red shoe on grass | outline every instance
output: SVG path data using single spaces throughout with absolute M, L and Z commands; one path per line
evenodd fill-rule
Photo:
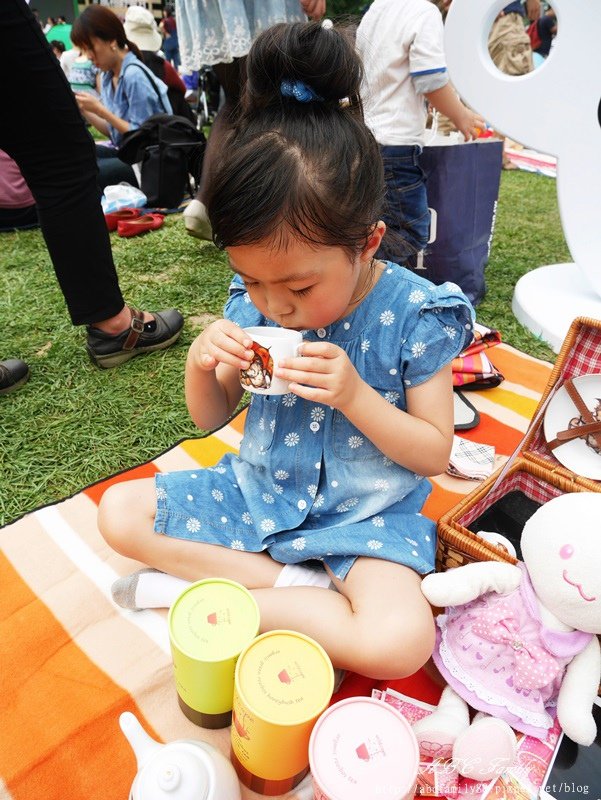
M 142 233 L 160 228 L 164 222 L 164 216 L 156 213 L 150 213 L 131 220 L 119 220 L 117 226 L 117 232 L 120 237 L 132 237 Z
M 132 220 L 140 217 L 141 213 L 141 209 L 137 208 L 124 208 L 118 211 L 105 214 L 106 223 L 109 231 L 113 231 L 117 230 L 118 222 L 122 220 Z

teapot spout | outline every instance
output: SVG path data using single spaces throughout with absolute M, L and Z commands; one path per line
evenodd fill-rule
M 129 743 L 137 759 L 137 763 L 138 771 L 164 746 L 150 737 L 143 728 L 134 714 L 130 712 L 123 712 L 119 718 L 119 723 L 122 731 Z

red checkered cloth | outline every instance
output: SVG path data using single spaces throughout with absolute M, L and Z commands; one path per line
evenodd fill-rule
M 501 343 L 501 334 L 497 331 L 476 323 L 474 327 L 474 336 L 471 343 L 452 362 L 453 386 L 469 389 L 476 389 L 491 388 L 497 386 L 504 380 L 504 376 L 496 369 L 484 351 L 496 345 Z

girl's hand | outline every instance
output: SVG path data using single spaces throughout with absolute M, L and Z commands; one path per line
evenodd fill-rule
M 75 92 L 75 97 L 81 111 L 95 114 L 102 118 L 105 111 L 105 108 L 101 101 L 89 93 L 85 92 Z
M 342 411 L 351 403 L 362 380 L 346 354 L 341 348 L 330 343 L 320 342 L 305 342 L 298 348 L 302 356 L 280 361 L 274 375 L 290 382 L 290 391 L 299 396 L 310 401 L 322 403 Z
M 252 340 L 241 327 L 228 320 L 220 319 L 212 323 L 195 339 L 190 348 L 190 355 L 197 367 L 204 371 L 213 371 L 219 363 L 227 364 L 238 369 L 247 369 L 254 354 L 250 348 Z

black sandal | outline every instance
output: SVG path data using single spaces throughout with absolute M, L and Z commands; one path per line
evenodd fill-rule
M 0 395 L 8 394 L 16 390 L 28 380 L 30 373 L 28 365 L 23 361 L 19 359 L 9 359 L 0 362 Z
M 175 308 L 153 313 L 154 320 L 145 323 L 143 312 L 130 307 L 131 319 L 129 328 L 118 334 L 109 334 L 92 326 L 87 326 L 87 350 L 92 360 L 98 367 L 106 369 L 117 366 L 140 354 L 166 349 L 178 339 L 184 323 L 184 318 Z

